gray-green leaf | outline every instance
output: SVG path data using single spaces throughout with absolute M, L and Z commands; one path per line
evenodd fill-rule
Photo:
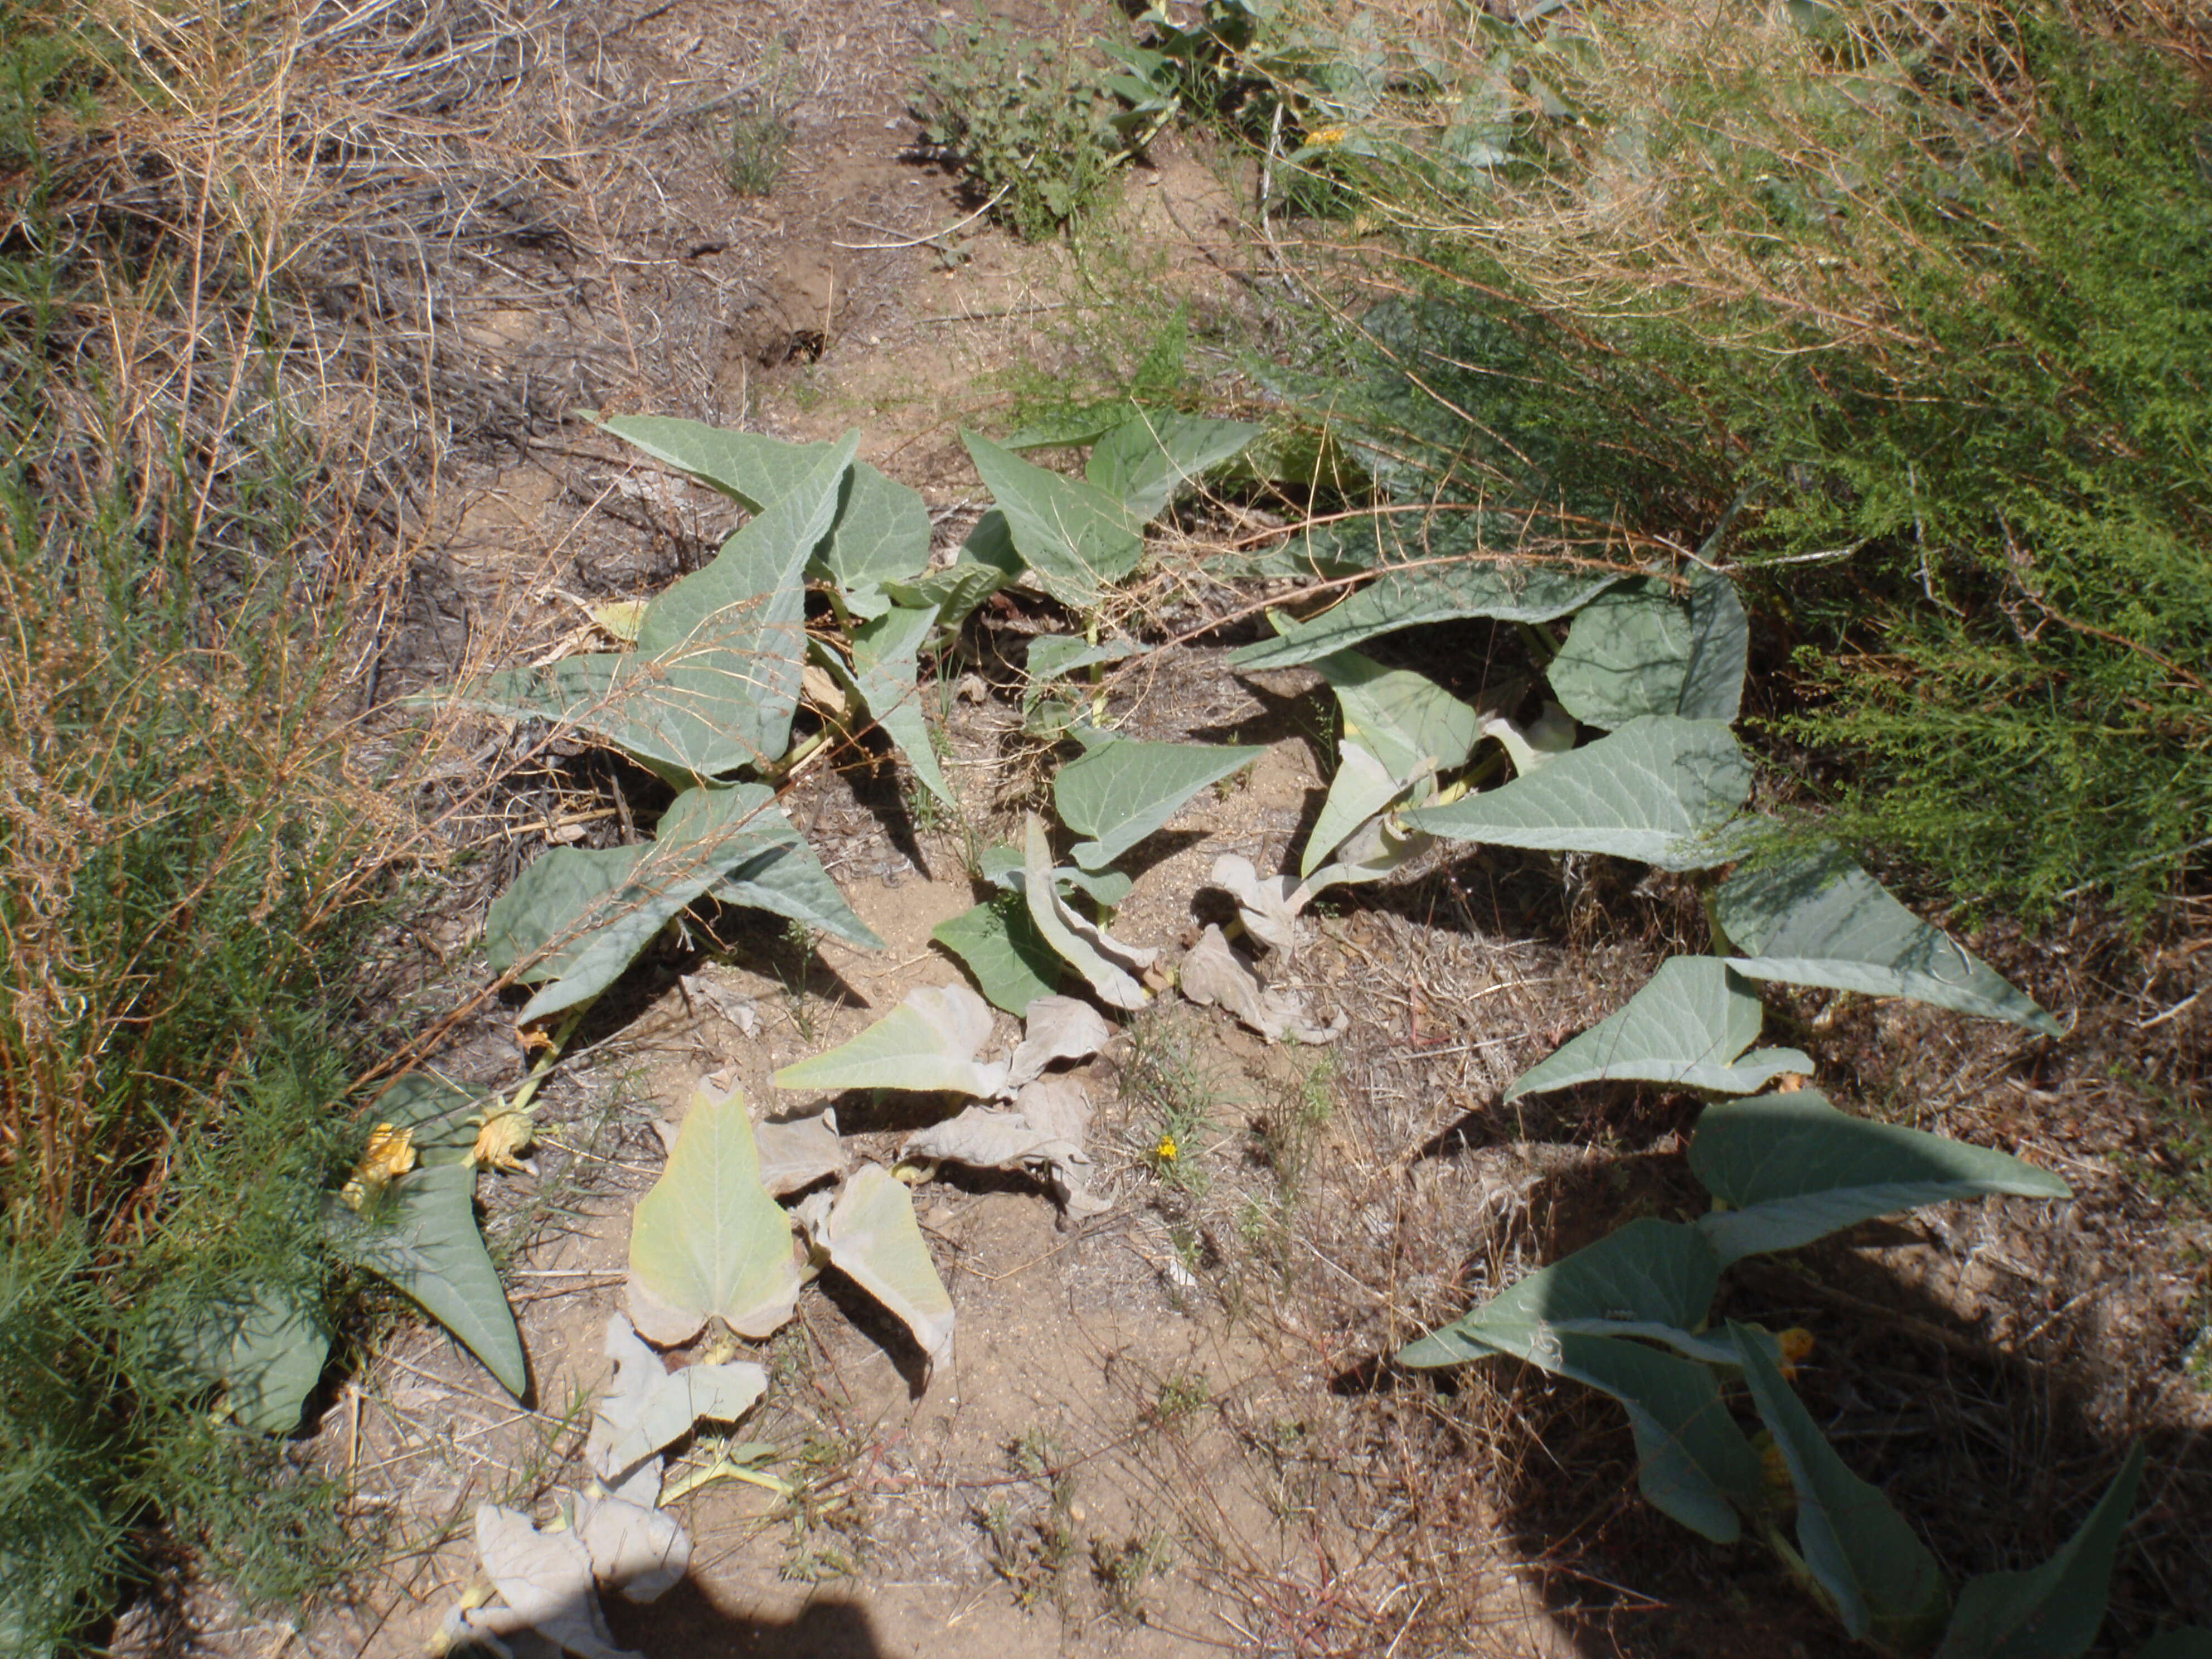
M 1611 730 L 1642 715 L 1677 714 L 1692 652 L 1692 621 L 1662 582 L 1636 577 L 1598 596 L 1576 616 L 1566 640 L 1546 672 L 1559 703 L 1583 723 Z
M 1680 691 L 1674 711 L 1685 718 L 1732 723 L 1738 718 L 1748 657 L 1748 622 L 1732 580 L 1702 568 L 1692 575 L 1689 592 L 1690 652 Z
M 853 662 L 849 672 L 839 672 L 867 713 L 901 750 L 915 775 L 937 798 L 958 812 L 961 806 L 944 775 L 924 709 L 919 678 L 919 652 L 935 625 L 935 613 L 928 609 L 893 607 L 859 629 L 852 635 Z
M 1006 525 L 1015 548 L 1049 593 L 1073 607 L 1089 608 L 1097 603 L 1106 585 L 1133 572 L 1143 554 L 1141 525 L 1119 500 L 1091 484 L 1043 469 L 973 433 L 963 431 L 963 440 Z
M 1878 1489 L 1861 1480 L 1844 1464 L 1750 1329 L 1730 1323 L 1742 1356 L 1742 1373 L 1763 1420 L 1787 1464 L 1798 1501 L 1796 1529 L 1804 1561 L 1851 1636 L 1893 1651 L 1921 1651 L 1942 1628 L 1949 1600 L 1940 1569 L 1926 1547 Z
M 1346 651 L 1323 659 L 1313 665 L 1335 692 L 1340 704 L 1345 737 L 1360 742 L 1402 786 L 1425 772 L 1448 771 L 1464 763 L 1481 738 L 1482 715 L 1478 709 L 1455 697 L 1423 675 L 1406 670 L 1389 670 L 1358 653 Z
M 1810 1073 L 1809 1058 L 1795 1049 L 1766 1049 L 1744 1054 L 1759 1036 L 1764 1011 L 1756 994 L 1721 962 L 1712 957 L 1676 957 L 1667 961 L 1624 1007 L 1563 1046 L 1510 1086 L 1504 1100 L 1604 1079 L 1632 1079 L 1730 1093 L 1753 1093 L 1783 1072 Z
M 1751 1254 L 1790 1249 L 1871 1218 L 1963 1198 L 2000 1194 L 2042 1198 L 2069 1197 L 2066 1182 L 2006 1154 L 1918 1131 L 1852 1116 L 1835 1109 L 1820 1092 L 1810 1090 L 1722 1103 L 1708 1108 L 1699 1121 L 1687 1155 L 1691 1167 L 1720 1206 L 1696 1223 L 1724 1265 Z
M 1088 480 L 1107 495 L 1121 502 L 1140 525 L 1158 514 L 1181 490 L 1209 469 L 1230 459 L 1243 451 L 1262 429 L 1255 425 L 1163 411 L 1146 411 L 1106 433 L 1095 446 L 1085 469 Z
M 417 1169 L 394 1179 L 376 1216 L 364 1220 L 337 1206 L 327 1212 L 332 1243 L 343 1254 L 402 1291 L 474 1353 L 510 1393 L 520 1397 L 527 1387 L 527 1367 L 517 1328 L 498 1275 L 483 1243 L 473 1210 L 477 1174 L 473 1163 L 455 1163 Z
M 287 1433 L 298 1425 L 304 1404 L 320 1378 L 329 1352 L 329 1337 L 319 1310 L 291 1287 L 265 1285 L 213 1298 L 191 1309 L 190 1323 L 178 1333 L 178 1358 L 198 1376 L 222 1386 L 228 1414 L 243 1427 L 267 1433 Z
M 2131 1510 L 2145 1454 L 2138 1441 L 2100 1501 L 2074 1535 L 2047 1561 L 2028 1571 L 1986 1573 L 1963 1586 L 1937 1659 L 2073 1659 L 2088 1650 L 2104 1620 L 2110 1580 L 2118 1545 Z
M 786 749 L 805 656 L 805 572 L 813 550 L 835 520 L 858 440 L 855 433 L 815 460 L 788 489 L 730 538 L 714 562 L 665 589 L 645 612 L 628 673 L 646 684 L 653 722 L 680 752 L 714 762 L 693 769 L 708 775 L 774 760 Z
M 1369 639 L 1416 625 L 1476 617 L 1537 624 L 1573 612 L 1620 579 L 1471 562 L 1386 571 L 1376 580 L 1321 617 L 1287 626 L 1278 639 L 1243 647 L 1229 659 L 1240 668 L 1276 668 L 1307 663 L 1359 645 Z
M 1692 1230 L 1647 1217 L 1522 1281 L 1460 1321 L 1401 1352 L 1400 1363 L 1418 1366 L 1449 1365 L 1494 1352 L 1512 1354 L 1551 1372 L 1601 1389 L 1628 1409 L 1639 1453 L 1641 1488 L 1654 1504 L 1705 1536 L 1726 1543 L 1741 1534 L 1736 1508 L 1755 1506 L 1760 1488 L 1757 1455 L 1727 1413 L 1710 1365 L 1651 1349 L 1625 1337 L 1655 1337 L 1680 1346 L 1697 1343 L 1687 1328 L 1704 1320 L 1717 1284 L 1717 1265 Z
M 517 1016 L 527 1024 L 594 997 L 612 983 L 670 920 L 730 878 L 754 881 L 791 860 L 790 849 L 775 844 L 777 827 L 791 834 L 766 787 L 748 785 L 725 789 L 699 787 L 679 793 L 661 820 L 655 839 L 647 846 L 603 849 L 556 848 L 537 860 L 493 905 L 487 920 L 486 950 L 496 972 L 526 963 L 519 978 L 544 986 Z
M 1471 795 L 1450 805 L 1406 812 L 1408 825 L 1449 838 L 1556 851 L 1581 851 L 1632 858 L 1677 871 L 1711 867 L 1729 855 L 1715 834 L 1748 797 L 1752 768 L 1726 726 L 1671 716 L 1647 716 L 1496 789 Z
M 1063 964 L 1037 930 L 1018 891 L 1005 892 L 933 928 L 931 937 L 959 959 L 992 1004 L 1021 1018 L 1031 1002 L 1056 990 Z
M 1027 653 L 1023 700 L 1024 713 L 1031 711 L 1048 684 L 1094 665 L 1120 661 L 1141 653 L 1145 647 L 1128 641 L 1091 641 L 1079 635 L 1039 635 L 1032 639 Z
M 1311 878 L 1329 855 L 1364 824 L 1396 801 L 1405 790 L 1405 784 L 1356 739 L 1348 735 L 1338 745 L 1338 764 L 1324 803 L 1310 834 L 1301 858 L 1300 876 Z
M 815 572 L 836 582 L 854 614 L 874 617 L 890 601 L 880 593 L 882 584 L 923 571 L 928 563 L 930 526 L 927 508 L 917 491 L 891 481 L 869 465 L 855 462 L 841 492 L 835 521 L 813 550 Z M 601 420 L 604 428 L 757 513 L 799 486 L 808 469 L 836 448 L 830 443 L 796 444 L 760 434 L 716 428 L 676 417 L 616 416 Z
M 1912 914 L 1842 851 L 1831 847 L 1753 866 L 1734 874 L 1713 896 L 1714 919 L 1738 952 L 1729 965 L 1749 977 L 1911 999 L 2016 1024 L 2055 1036 L 2064 1030 L 2055 1018 L 1982 962 Z
M 1071 849 L 1076 863 L 1097 871 L 1163 827 L 1195 794 L 1253 763 L 1265 751 L 1262 747 L 1161 743 L 1123 739 L 1094 748 L 1061 769 L 1054 781 L 1054 800 L 1063 822 L 1078 833 L 1093 838 Z

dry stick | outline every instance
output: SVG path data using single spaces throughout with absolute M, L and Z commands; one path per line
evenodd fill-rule
M 940 231 L 907 240 L 886 242 L 856 243 L 832 240 L 830 246 L 841 249 L 853 251 L 897 251 L 935 244 L 978 220 L 997 205 L 1011 189 L 1012 181 L 1009 180 L 977 210 Z M 866 228 L 884 228 L 870 225 Z M 865 225 L 867 222 L 854 221 Z

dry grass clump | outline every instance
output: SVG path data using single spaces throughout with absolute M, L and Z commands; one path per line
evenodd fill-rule
M 444 856 L 449 824 L 414 792 L 440 765 L 441 737 L 393 719 L 392 662 L 441 453 L 470 386 L 465 364 L 440 360 L 428 248 L 482 219 L 499 186 L 472 155 L 491 135 L 456 118 L 469 100 L 511 76 L 526 51 L 520 27 L 467 6 L 334 7 L 242 32 L 231 17 L 124 3 L 10 13 L 0 44 L 12 76 L 0 126 L 0 355 L 10 387 L 0 418 L 0 1630 L 38 1652 L 88 1640 L 118 1593 L 181 1552 L 253 1598 L 295 1596 L 325 1579 L 348 1555 L 328 1491 L 283 1474 L 274 1449 L 211 1424 L 192 1340 L 208 1310 L 270 1296 L 329 1326 L 349 1291 L 319 1237 L 318 1201 L 355 1151 L 349 1092 L 387 1042 L 376 1024 L 391 993 L 365 948 L 403 873 Z M 414 307 L 423 330 L 395 352 L 395 315 Z

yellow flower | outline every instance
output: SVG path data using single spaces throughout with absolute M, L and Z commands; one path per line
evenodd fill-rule
M 534 1127 L 533 1115 L 528 1109 L 501 1113 L 486 1119 L 477 1135 L 471 1155 L 478 1167 L 515 1170 L 523 1169 L 518 1156 L 532 1144 Z
M 1172 1135 L 1163 1133 L 1154 1150 L 1157 1158 L 1163 1163 L 1173 1163 L 1178 1158 L 1178 1146 Z
M 1760 1461 L 1762 1481 L 1771 1502 L 1785 1510 L 1795 1506 L 1794 1484 L 1788 1459 L 1770 1432 L 1761 1431 L 1753 1437 L 1753 1443 Z
M 412 1127 L 403 1129 L 387 1122 L 377 1125 L 372 1132 L 362 1158 L 341 1190 L 341 1198 L 357 1212 L 370 1195 L 382 1190 L 393 1178 L 415 1168 L 417 1159 L 411 1139 Z
M 1333 125 L 1317 129 L 1308 136 L 1307 142 L 1310 147 L 1327 147 L 1339 145 L 1350 135 L 1350 129 L 1346 125 Z
M 1814 1338 L 1810 1331 L 1802 1328 L 1790 1328 L 1779 1334 L 1778 1340 L 1781 1370 L 1784 1376 L 1794 1381 L 1797 1368 L 1814 1352 Z

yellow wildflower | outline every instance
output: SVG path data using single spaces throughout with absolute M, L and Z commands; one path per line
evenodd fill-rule
M 1329 147 L 1340 144 L 1351 135 L 1349 127 L 1340 125 L 1332 125 L 1317 129 L 1308 136 L 1307 142 L 1310 147 Z
M 486 1118 L 478 1133 L 471 1155 L 479 1168 L 515 1170 L 523 1169 L 519 1155 L 531 1146 L 533 1136 L 534 1122 L 532 1112 L 526 1110 L 505 1112 Z
M 1172 1134 L 1163 1133 L 1155 1148 L 1155 1156 L 1161 1163 L 1173 1163 L 1177 1159 L 1179 1153 L 1177 1144 Z
M 1781 1370 L 1784 1376 L 1794 1381 L 1797 1369 L 1811 1354 L 1814 1346 L 1814 1334 L 1803 1328 L 1790 1328 L 1779 1334 L 1778 1340 Z
M 342 1200 L 357 1212 L 370 1196 L 381 1191 L 392 1179 L 415 1168 L 417 1159 L 412 1143 L 412 1127 L 402 1129 L 388 1122 L 377 1125 L 372 1132 L 362 1158 L 341 1190 Z

